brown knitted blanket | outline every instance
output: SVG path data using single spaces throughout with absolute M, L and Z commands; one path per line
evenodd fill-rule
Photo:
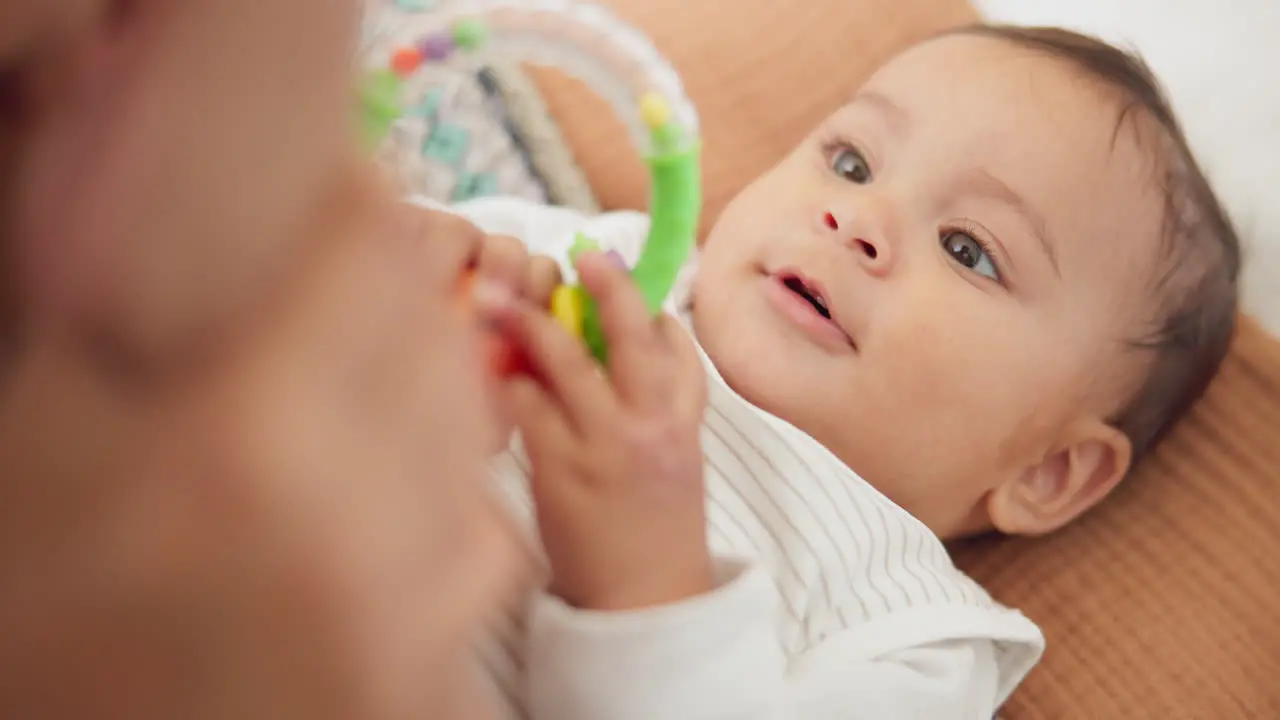
M 986 540 L 956 550 L 959 562 L 1007 604 L 1020 608 L 1043 627 L 1050 643 L 1043 662 L 1016 694 L 1002 716 L 1009 720 L 1066 718 L 1086 720 L 1280 718 L 1280 434 L 1280 341 L 1266 335 L 1253 321 L 1243 320 L 1228 362 L 1202 402 L 1147 462 L 1099 509 L 1062 533 L 1040 540 Z

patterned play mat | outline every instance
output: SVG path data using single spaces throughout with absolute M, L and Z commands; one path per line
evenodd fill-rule
M 590 212 L 598 209 L 586 181 L 532 82 L 518 65 L 495 60 L 474 72 L 438 65 L 424 65 L 407 80 L 401 101 L 404 112 L 379 149 L 379 158 L 396 176 L 406 191 L 449 203 L 492 195 L 515 196 Z M 454 0 L 369 0 L 361 51 L 399 48 L 419 40 L 430 13 L 447 8 Z

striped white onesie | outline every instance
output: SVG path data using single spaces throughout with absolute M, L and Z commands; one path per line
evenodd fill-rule
M 708 536 L 722 583 L 710 594 L 674 605 L 626 613 L 593 613 L 573 609 L 546 595 L 532 599 L 528 618 L 512 627 L 491 664 L 513 716 L 545 720 L 823 719 L 926 720 L 988 720 L 1040 657 L 1044 639 L 1035 625 L 1018 612 L 1001 606 L 952 564 L 941 542 L 921 523 L 887 499 L 807 434 L 747 403 L 730 389 L 704 354 L 710 400 L 701 433 L 708 498 Z M 564 258 L 574 233 L 580 230 L 634 262 L 648 221 L 639 213 L 617 213 L 589 218 L 567 210 L 504 199 L 478 201 L 453 208 L 489 233 L 520 237 L 535 252 Z M 494 479 L 521 519 L 533 524 L 525 461 L 518 446 L 498 459 Z

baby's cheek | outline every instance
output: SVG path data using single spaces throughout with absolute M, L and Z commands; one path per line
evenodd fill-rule
M 916 420 L 930 427 L 933 438 L 969 453 L 996 453 L 1000 444 L 1030 418 L 1052 375 L 1051 367 L 1036 349 L 1038 342 L 1026 335 L 1016 321 L 968 321 L 961 308 L 952 306 L 952 314 L 929 315 L 929 319 L 901 324 L 893 337 L 897 351 L 886 369 L 891 374 L 892 396 L 909 405 Z

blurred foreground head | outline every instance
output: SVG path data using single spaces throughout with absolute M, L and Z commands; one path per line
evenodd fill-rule
M 0 237 L 3 251 L 3 331 L 7 349 L 28 329 L 70 323 L 90 329 L 112 315 L 112 330 L 85 332 L 121 353 L 140 357 L 172 351 L 199 327 L 232 310 L 271 277 L 322 195 L 351 178 L 349 59 L 358 10 L 355 0 L 8 0 L 0 6 Z

